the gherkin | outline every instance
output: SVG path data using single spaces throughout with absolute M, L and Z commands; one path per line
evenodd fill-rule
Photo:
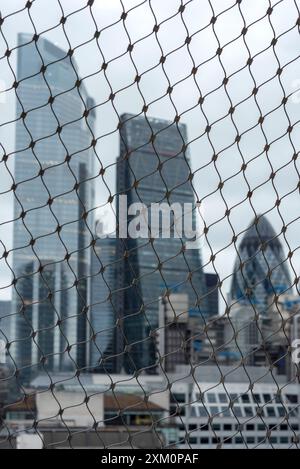
M 245 233 L 240 245 L 238 249 L 239 253 L 235 266 L 231 288 L 231 298 L 233 302 L 238 302 L 244 304 L 252 304 L 258 312 L 267 314 L 268 306 L 270 299 L 274 294 L 291 293 L 292 284 L 289 272 L 288 261 L 285 256 L 282 245 L 272 226 L 265 216 L 260 216 L 253 221 Z

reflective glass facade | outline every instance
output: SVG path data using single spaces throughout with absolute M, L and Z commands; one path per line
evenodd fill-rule
M 266 217 L 260 217 L 257 224 L 253 221 L 243 238 L 239 248 L 240 259 L 237 259 L 234 271 L 231 289 L 231 297 L 233 301 L 237 300 L 241 303 L 247 305 L 251 302 L 259 312 L 267 314 L 268 305 L 272 296 L 286 292 L 291 292 L 292 284 L 289 272 L 288 262 L 285 257 L 281 243 L 271 225 Z
M 170 239 L 155 239 L 152 243 L 149 239 L 128 239 L 119 241 L 120 259 L 126 249 L 129 253 L 122 264 L 118 279 L 122 292 L 119 303 L 124 315 L 125 344 L 130 352 L 125 362 L 126 370 L 145 367 L 152 367 L 156 358 L 153 336 L 149 337 L 150 333 L 158 327 L 158 308 L 159 298 L 168 290 L 172 293 L 188 293 L 190 319 L 195 322 L 195 329 L 201 322 L 201 317 L 208 314 L 207 302 L 203 298 L 205 290 L 205 281 L 201 265 L 200 253 L 198 249 L 183 252 L 182 248 L 186 241 L 184 237 L 180 240 L 171 235 Z M 121 133 L 121 153 L 118 161 L 117 178 L 117 193 L 127 196 L 127 205 L 141 202 L 149 207 L 153 203 L 164 203 L 195 204 L 195 196 L 190 178 L 191 171 L 189 156 L 183 147 L 187 139 L 186 126 L 162 120 L 124 115 Z M 129 217 L 129 222 L 133 219 Z
M 0 340 L 2 340 L 6 341 L 6 337 L 8 337 L 10 333 L 9 329 L 10 325 L 11 307 L 11 301 L 0 301 Z
M 97 372 L 108 372 L 113 373 L 115 370 L 115 358 L 114 360 L 117 311 L 115 288 L 116 282 L 116 252 L 117 248 L 116 239 L 105 238 L 107 239 L 98 239 L 92 254 L 91 303 L 91 323 L 93 331 L 93 340 L 91 341 L 90 358 L 90 365 L 93 370 Z
M 217 316 L 219 313 L 219 290 L 218 286 L 219 282 L 219 278 L 217 274 L 207 273 L 205 274 L 206 286 L 208 295 L 207 298 L 209 311 L 211 316 Z
M 43 366 L 50 370 L 63 370 L 86 365 L 86 337 L 88 333 L 84 308 L 86 304 L 89 286 L 86 279 L 90 268 L 90 248 L 91 237 L 87 225 L 94 226 L 90 216 L 85 222 L 81 216 L 92 204 L 92 184 L 88 179 L 92 173 L 93 153 L 90 148 L 93 137 L 87 123 L 93 128 L 94 112 L 90 112 L 88 120 L 82 116 L 86 107 L 90 109 L 94 102 L 87 96 L 83 83 L 79 88 L 74 85 L 78 79 L 75 62 L 62 50 L 47 40 L 41 38 L 35 43 L 30 35 L 20 33 L 18 55 L 18 89 L 17 116 L 22 115 L 16 126 L 16 152 L 14 156 L 15 169 L 14 174 L 16 185 L 14 207 L 14 245 L 13 269 L 16 279 L 13 294 L 12 310 L 13 316 L 11 332 L 14 343 L 12 351 L 18 365 L 26 377 L 35 373 L 41 358 L 44 357 Z M 68 347 L 69 353 L 61 354 Z

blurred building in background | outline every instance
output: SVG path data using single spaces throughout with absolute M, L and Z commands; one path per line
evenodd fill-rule
M 145 239 L 135 239 L 119 240 L 119 257 L 124 259 L 118 274 L 120 292 L 119 301 L 123 308 L 125 340 L 129 348 L 125 361 L 125 370 L 147 368 L 148 372 L 154 372 L 156 365 L 155 338 L 150 333 L 158 327 L 158 298 L 163 297 L 166 292 L 188 295 L 189 320 L 194 319 L 193 328 L 197 328 L 205 317 L 209 315 L 207 301 L 204 297 L 206 290 L 199 249 L 183 250 L 187 239 L 184 235 L 181 239 L 175 237 L 175 214 L 170 214 L 171 239 L 162 238 L 151 240 L 149 236 Z M 184 147 L 187 137 L 186 126 L 158 119 L 147 119 L 126 114 L 122 116 L 121 141 L 120 155 L 117 166 L 117 195 L 127 196 L 126 210 L 135 203 L 142 203 L 149 207 L 153 203 L 180 204 L 189 204 L 195 208 L 195 196 L 190 177 L 191 173 L 188 155 Z M 194 229 L 196 228 L 196 213 L 193 209 Z M 121 208 L 120 196 L 118 198 L 118 213 Z M 129 215 L 128 225 L 134 218 Z M 151 216 L 148 220 L 151 227 Z M 123 350 L 122 343 L 119 350 Z
M 95 246 L 92 252 L 91 275 L 91 308 L 90 317 L 93 337 L 90 343 L 90 361 L 89 368 L 97 372 L 110 373 L 115 373 L 117 370 L 118 358 L 115 354 L 116 343 L 120 326 L 118 324 L 118 315 L 116 299 L 116 284 L 117 246 L 116 239 L 112 239 L 108 238 L 97 238 Z
M 6 338 L 8 338 L 10 334 L 10 330 L 9 330 L 11 322 L 11 301 L 0 301 L 0 340 L 2 340 L 6 341 Z
M 14 207 L 13 267 L 15 282 L 13 291 L 11 337 L 16 341 L 11 351 L 25 380 L 30 379 L 42 365 L 50 370 L 72 369 L 86 366 L 87 360 L 86 338 L 88 334 L 86 316 L 87 297 L 89 293 L 88 279 L 90 266 L 90 250 L 91 236 L 87 226 L 94 227 L 90 216 L 82 217 L 92 206 L 93 189 L 91 181 L 93 154 L 91 143 L 93 139 L 92 130 L 95 116 L 93 110 L 86 114 L 85 110 L 92 108 L 93 102 L 86 92 L 84 84 L 79 81 L 75 61 L 64 51 L 42 37 L 35 43 L 30 34 L 19 34 L 17 68 L 18 91 L 17 114 L 20 118 L 16 126 L 15 190 Z M 68 346 L 70 353 L 62 353 Z
M 228 329 L 233 330 L 227 315 L 215 316 L 208 320 L 206 326 L 194 337 L 194 348 L 193 363 L 195 366 L 202 365 L 210 366 L 217 365 L 217 363 L 229 365 L 237 361 L 237 354 L 231 350 L 231 343 L 228 342 L 226 335 Z
M 158 347 L 160 360 L 160 365 L 165 372 L 175 372 L 176 366 L 191 363 L 191 334 L 188 309 L 189 305 L 188 296 L 187 294 L 173 294 L 166 298 L 159 299 L 159 318 L 158 341 Z
M 284 255 L 283 247 L 278 236 L 265 216 L 260 216 L 252 222 L 242 239 L 241 243 L 238 249 L 239 254 L 235 265 L 232 279 L 231 292 L 231 296 L 232 302 L 238 301 L 240 304 L 247 305 L 252 304 L 262 317 L 268 317 L 268 309 L 270 302 L 270 296 L 279 295 L 286 293 L 292 293 L 293 283 L 291 280 L 289 270 L 290 266 L 289 261 Z
M 9 398 L 9 393 L 11 385 L 9 369 L 5 364 L 0 362 L 0 430 L 1 432 L 2 422 L 5 417 L 5 406 L 7 405 Z
M 217 274 L 209 273 L 205 273 L 205 278 L 207 293 L 208 294 L 207 299 L 209 312 L 209 316 L 217 316 L 219 313 L 219 290 L 218 286 L 219 282 L 219 278 Z
M 238 249 L 239 255 L 234 268 L 231 290 L 231 304 L 229 312 L 230 326 L 226 328 L 225 336 L 233 354 L 247 365 L 275 367 L 280 375 L 288 375 L 291 364 L 290 349 L 292 345 L 293 335 L 294 316 L 299 310 L 300 304 L 299 297 L 294 294 L 294 284 L 291 280 L 289 270 L 289 260 L 285 257 L 282 245 L 279 238 L 266 217 L 261 216 L 254 220 L 245 234 Z

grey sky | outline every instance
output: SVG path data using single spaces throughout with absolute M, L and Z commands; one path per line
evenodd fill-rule
M 140 113 L 144 104 L 143 99 L 134 81 L 137 69 L 140 75 L 159 63 L 162 48 L 165 55 L 179 48 L 167 57 L 164 73 L 161 65 L 143 75 L 139 86 L 146 103 L 159 100 L 149 107 L 148 115 L 173 120 L 177 112 L 169 98 L 164 96 L 169 85 L 166 75 L 172 85 L 183 79 L 174 89 L 172 98 L 178 113 L 183 115 L 182 120 L 188 127 L 192 168 L 195 173 L 195 186 L 199 199 L 204 199 L 204 215 L 207 225 L 215 224 L 207 235 L 214 252 L 223 251 L 217 256 L 215 265 L 222 279 L 231 274 L 235 258 L 234 246 L 227 247 L 231 242 L 233 232 L 225 216 L 226 205 L 232 209 L 230 219 L 235 232 L 242 233 L 255 215 L 246 197 L 249 189 L 245 177 L 253 193 L 252 204 L 257 213 L 270 211 L 275 205 L 277 193 L 284 198 L 279 210 L 286 224 L 300 217 L 300 196 L 296 190 L 299 178 L 293 162 L 279 172 L 281 167 L 291 162 L 294 151 L 291 141 L 298 153 L 300 142 L 299 124 L 295 126 L 290 139 L 285 134 L 289 125 L 283 105 L 273 112 L 282 102 L 283 94 L 278 77 L 261 86 L 275 75 L 279 65 L 270 43 L 274 37 L 273 26 L 277 38 L 291 28 L 291 31 L 278 39 L 275 50 L 281 66 L 293 60 L 280 77 L 287 95 L 295 89 L 299 74 L 299 60 L 295 60 L 300 54 L 299 30 L 294 27 L 299 16 L 300 0 L 243 0 L 240 6 L 243 18 L 234 0 L 145 0 L 122 0 L 125 10 L 141 5 L 128 13 L 125 23 L 132 42 L 138 41 L 132 52 L 133 64 L 128 55 L 112 60 L 126 52 L 129 40 L 122 21 L 104 30 L 99 39 L 99 44 L 106 62 L 113 60 L 107 70 L 107 76 L 114 92 L 132 85 L 116 95 L 114 104 L 118 112 Z M 102 72 L 84 81 L 87 89 L 98 105 L 96 134 L 99 139 L 97 150 L 104 166 L 110 166 L 104 178 L 115 194 L 115 160 L 118 154 L 118 133 L 104 139 L 103 135 L 116 129 L 117 116 L 111 103 L 103 104 L 110 96 L 110 89 Z M 224 78 L 223 64 L 227 76 L 234 74 L 228 83 L 227 90 L 234 106 L 249 97 L 245 102 L 237 107 L 233 117 L 240 134 L 256 125 L 260 116 L 259 110 L 252 95 L 255 80 L 259 88 L 257 99 L 263 114 L 271 113 L 265 118 L 263 129 L 269 142 L 277 140 L 270 148 L 269 161 L 263 150 L 266 142 L 259 125 L 245 134 L 240 143 L 240 149 L 248 166 L 244 177 L 241 168 L 243 161 L 236 145 L 224 151 L 235 139 L 237 133 L 229 115 L 211 128 L 210 137 L 216 152 L 221 154 L 216 163 L 219 176 L 212 162 L 207 168 L 202 168 L 212 160 L 213 150 L 205 133 L 206 117 L 211 124 L 226 115 L 231 105 L 222 83 Z M 92 39 L 95 29 L 89 10 L 85 9 L 69 18 L 65 27 L 72 48 Z M 57 0 L 36 0 L 30 10 L 38 33 L 59 24 L 62 13 Z M 82 78 L 101 70 L 103 60 L 95 41 L 77 49 L 74 55 Z M 118 21 L 123 11 L 121 0 L 96 0 L 92 10 L 99 30 Z M 18 31 L 35 33 L 26 11 L 10 17 L 4 22 L 2 28 L 10 48 L 15 47 Z M 12 223 L 5 223 L 12 219 L 12 193 L 0 195 L 0 228 L 0 238 L 8 249 L 12 248 Z M 6 104 L 1 104 L 0 125 L 15 118 L 14 90 L 5 94 Z M 14 124 L 0 127 L 0 139 L 8 153 L 14 150 Z M 11 291 L 6 287 L 10 282 L 10 277 L 4 261 L 0 259 L 0 300 L 9 297 Z M 286 236 L 292 250 L 299 248 L 300 220 L 289 226 Z M 66 50 L 70 47 L 60 26 L 43 35 Z M 0 1 L 0 7 L 3 17 L 25 6 L 25 0 Z M 245 40 L 252 56 L 268 48 L 266 52 L 256 57 L 251 68 L 253 79 L 248 67 L 237 73 L 247 62 L 249 53 L 240 34 L 245 24 L 249 27 Z M 14 80 L 5 59 L 0 61 L 0 79 L 9 89 Z M 100 177 L 97 183 L 96 203 L 99 207 L 105 205 L 109 195 Z M 289 99 L 286 108 L 293 125 L 300 119 L 300 105 Z M 66 14 L 85 6 L 86 0 L 60 0 Z M 4 167 L 0 163 L 0 193 L 9 190 L 11 181 Z M 276 207 L 267 215 L 277 232 L 281 231 L 282 221 Z M 205 117 L 197 104 L 199 97 L 199 87 L 203 95 L 210 93 L 203 105 Z M 297 250 L 291 264 L 300 273 L 300 254 Z M 209 261 L 210 251 L 204 243 L 202 247 L 202 257 L 205 264 Z M 154 11 L 158 23 L 164 21 L 156 37 L 151 33 L 155 24 Z M 179 14 L 167 22 L 177 11 L 181 4 L 187 4 L 183 14 L 184 24 Z M 217 15 L 229 7 L 227 12 L 218 17 L 215 27 L 209 26 L 213 14 Z M 193 60 L 199 68 L 195 81 L 191 75 Z M 111 223 L 109 206 L 99 211 Z M 272 15 L 260 20 L 270 6 L 275 6 Z M 189 47 L 183 45 L 188 34 L 194 36 Z M 5 52 L 6 46 L 0 37 L 0 58 Z M 273 168 L 278 173 L 272 184 L 269 180 Z M 214 56 L 219 46 L 224 48 L 220 58 Z M 218 189 L 220 177 L 225 183 L 221 193 Z M 223 289 L 224 294 L 228 292 L 229 282 L 225 282 Z M 15 69 L 15 53 L 11 57 L 11 64 Z M 212 271 L 212 266 L 208 265 L 206 269 Z M 300 170 L 298 161 L 295 167 Z

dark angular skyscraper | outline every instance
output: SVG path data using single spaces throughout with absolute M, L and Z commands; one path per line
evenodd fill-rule
M 35 41 L 29 34 L 20 34 L 18 52 L 18 88 L 17 115 L 19 119 L 16 128 L 15 181 L 13 267 L 15 278 L 12 307 L 11 339 L 13 343 L 12 352 L 18 367 L 28 380 L 40 367 L 41 358 L 49 372 L 84 367 L 87 361 L 86 340 L 88 334 L 85 309 L 89 286 L 86 280 L 89 274 L 91 237 L 86 225 L 93 226 L 92 219 L 81 216 L 92 207 L 92 184 L 89 180 L 92 173 L 93 153 L 91 149 L 93 121 L 95 117 L 92 109 L 88 116 L 83 112 L 92 107 L 93 102 L 87 94 L 83 83 L 79 83 L 75 61 L 67 53 L 42 37 Z
M 130 371 L 136 369 L 147 368 L 151 371 L 156 359 L 156 338 L 155 331 L 158 326 L 159 299 L 168 293 L 188 294 L 189 312 L 190 319 L 196 324 L 201 324 L 201 317 L 208 314 L 205 292 L 205 282 L 202 270 L 199 249 L 184 251 L 186 237 L 176 238 L 176 237 L 153 239 L 149 235 L 147 239 L 118 239 L 119 257 L 124 259 L 118 273 L 119 303 L 119 314 L 123 316 L 124 336 L 124 343 L 120 340 L 118 346 L 120 355 L 125 348 L 125 370 Z M 195 195 L 192 187 L 190 161 L 185 146 L 187 139 L 186 126 L 154 118 L 137 117 L 127 114 L 122 117 L 123 124 L 121 130 L 121 146 L 117 169 L 117 196 L 127 195 L 127 208 L 136 203 L 142 203 L 149 207 L 153 203 L 180 204 L 189 204 L 195 208 Z M 170 223 L 173 227 L 172 233 L 174 234 L 174 219 L 171 214 Z M 122 203 L 118 197 L 118 212 Z M 196 215 L 194 209 L 193 214 L 194 222 Z M 133 219 L 129 216 L 128 223 Z
M 272 296 L 286 292 L 291 294 L 292 284 L 289 272 L 288 261 L 285 257 L 281 243 L 273 228 L 265 216 L 260 216 L 257 221 L 253 221 L 244 235 L 239 248 L 240 259 L 238 258 L 235 265 L 231 289 L 231 297 L 233 301 L 246 305 L 252 304 L 260 313 L 267 314 L 268 305 Z

